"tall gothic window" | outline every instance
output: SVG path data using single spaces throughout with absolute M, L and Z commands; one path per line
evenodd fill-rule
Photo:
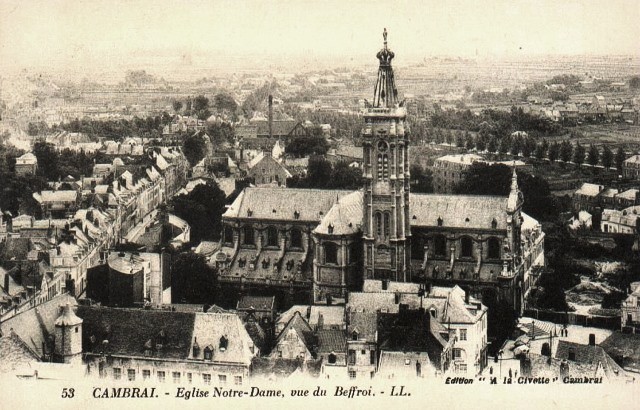
M 493 237 L 491 237 L 488 241 L 488 258 L 491 259 L 499 259 L 500 257 L 500 242 L 497 238 Z
M 302 232 L 298 229 L 292 229 L 291 234 L 291 247 L 298 248 L 302 248 L 303 246 L 302 236 Z
M 276 228 L 274 227 L 269 227 L 267 230 L 267 246 L 278 246 L 278 233 Z
M 446 255 L 446 245 L 447 247 L 446 238 L 442 235 L 437 235 L 435 236 L 434 237 L 434 252 L 435 256 L 441 257 L 445 257 Z
M 383 179 L 383 175 L 382 154 L 378 154 L 377 159 L 377 174 L 378 180 L 382 180 Z
M 223 232 L 224 234 L 224 242 L 227 243 L 232 243 L 233 241 L 233 231 L 231 227 L 232 226 L 226 225 L 225 224 Z
M 244 237 L 244 244 L 247 245 L 253 245 L 255 244 L 255 240 L 253 227 L 249 226 L 245 226 L 243 229 Z
M 378 213 L 375 213 L 375 217 L 376 231 L 378 236 L 381 236 L 382 234 L 383 229 L 382 224 L 382 215 L 380 212 L 376 212 Z
M 324 244 L 324 249 L 325 263 L 328 264 L 337 264 L 338 262 L 338 247 L 335 243 L 329 242 L 328 242 Z
M 471 238 L 466 236 L 461 238 L 461 257 L 465 257 L 469 258 L 473 257 L 473 242 Z

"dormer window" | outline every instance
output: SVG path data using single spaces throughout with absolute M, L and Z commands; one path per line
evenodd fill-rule
M 494 218 L 491 223 L 491 225 L 492 229 L 496 229 L 497 227 L 497 222 L 495 218 Z
M 247 212 L 247 216 L 250 217 L 253 215 L 253 211 L 250 209 L 248 209 Z
M 204 360 L 212 360 L 213 353 L 213 349 L 211 346 L 207 346 L 204 350 Z
M 194 338 L 194 341 L 192 351 L 193 357 L 195 358 L 199 357 L 200 353 L 200 348 L 196 338 Z
M 219 350 L 222 352 L 226 351 L 226 350 L 228 346 L 228 339 L 224 336 L 223 335 L 220 339 L 219 346 Z
M 300 216 L 300 214 L 297 210 L 295 211 L 294 212 L 294 219 L 298 220 Z
M 329 224 L 328 227 L 328 232 L 329 234 L 333 234 L 334 228 L 335 227 L 331 224 Z
M 352 339 L 353 341 L 357 341 L 358 339 L 358 332 L 354 330 L 352 333 Z
M 438 217 L 437 221 L 437 225 L 439 226 L 443 226 L 443 219 L 440 217 Z

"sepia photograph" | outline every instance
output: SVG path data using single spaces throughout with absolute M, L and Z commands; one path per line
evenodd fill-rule
M 351 1 L 279 0 L 0 0 L 0 408 L 279 408 L 493 408 L 542 409 L 634 407 L 640 395 L 640 5 L 636 0 L 451 0 Z

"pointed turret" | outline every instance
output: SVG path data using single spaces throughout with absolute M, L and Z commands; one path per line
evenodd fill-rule
M 65 363 L 78 363 L 81 361 L 82 347 L 82 326 L 83 320 L 75 314 L 72 307 L 67 303 L 62 309 L 60 314 L 55 322 L 55 354 L 57 361 Z
M 522 207 L 523 201 L 523 197 L 518 185 L 516 167 L 514 162 L 513 169 L 512 178 L 510 191 L 507 203 L 507 212 L 514 212 Z

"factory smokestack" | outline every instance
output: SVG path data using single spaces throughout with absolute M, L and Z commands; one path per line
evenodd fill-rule
M 269 95 L 268 100 L 268 117 L 269 137 L 270 139 L 273 138 L 273 99 L 272 95 Z

